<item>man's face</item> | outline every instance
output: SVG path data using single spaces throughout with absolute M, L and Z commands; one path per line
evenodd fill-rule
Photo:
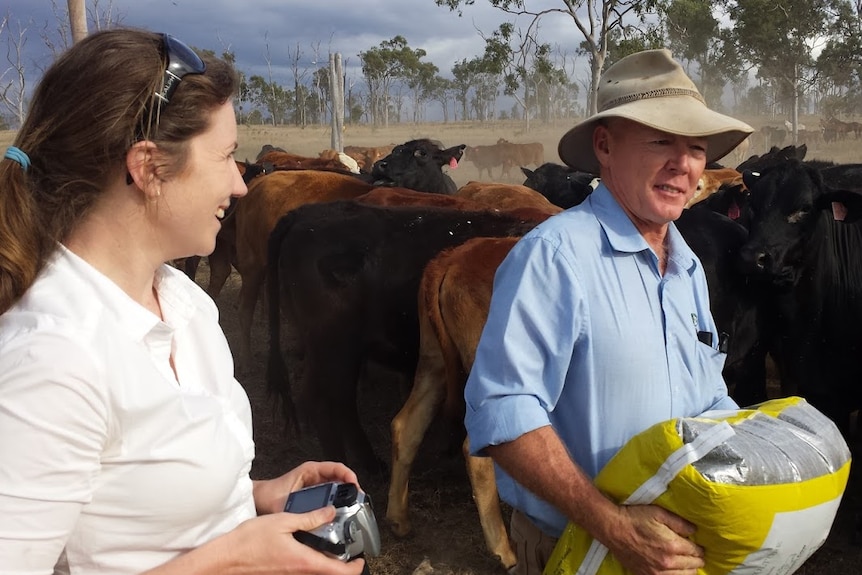
M 651 128 L 626 119 L 615 118 L 597 127 L 594 134 L 594 147 L 601 166 L 601 178 L 641 232 L 662 229 L 669 222 L 677 219 L 695 191 L 706 164 L 706 139 L 674 135 Z

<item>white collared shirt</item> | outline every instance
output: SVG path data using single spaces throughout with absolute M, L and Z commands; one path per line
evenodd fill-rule
M 0 572 L 7 574 L 70 573 L 74 575 L 140 573 L 226 532 L 255 514 L 249 471 L 254 454 L 250 405 L 245 391 L 234 378 L 232 355 L 219 325 L 216 304 L 182 273 L 166 265 L 159 269 L 155 282 L 164 321 L 131 299 L 117 285 L 61 245 L 25 296 L 0 318 Z M 172 353 L 176 377 L 170 363 Z

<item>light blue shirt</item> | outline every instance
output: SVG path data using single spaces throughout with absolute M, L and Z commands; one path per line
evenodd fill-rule
M 474 455 L 486 447 L 511 441 L 525 433 L 551 424 L 577 463 L 592 478 L 633 435 L 657 423 L 676 417 L 696 415 L 710 409 L 737 409 L 721 376 L 725 355 L 717 350 L 718 335 L 709 307 L 708 290 L 702 265 L 672 223 L 668 231 L 669 259 L 664 277 L 660 274 L 657 257 L 606 187 L 601 184 L 585 202 L 547 220 L 520 240 L 497 270 L 490 310 L 466 387 L 466 425 Z M 497 483 L 501 497 L 550 535 L 558 537 L 569 520 L 560 512 L 528 491 L 497 467 Z M 697 332 L 710 332 L 713 345 L 699 342 Z

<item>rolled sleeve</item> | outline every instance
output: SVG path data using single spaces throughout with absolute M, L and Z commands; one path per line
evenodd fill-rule
M 490 445 L 498 445 L 517 439 L 520 435 L 550 424 L 547 412 L 534 396 L 519 395 L 499 397 L 492 401 L 486 401 L 475 410 L 468 402 L 466 420 L 468 424 L 467 432 L 470 437 L 470 447 L 472 455 L 487 455 L 482 451 Z
M 558 245 L 553 241 L 528 235 L 518 242 L 498 269 L 488 317 L 465 389 L 466 412 L 465 422 L 473 455 L 482 455 L 485 447 L 511 441 L 528 432 L 550 424 L 550 414 L 560 397 L 571 360 L 579 321 L 577 288 L 570 264 L 560 256 Z

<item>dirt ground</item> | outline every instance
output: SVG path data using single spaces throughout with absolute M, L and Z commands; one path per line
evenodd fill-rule
M 414 532 L 406 538 L 397 538 L 387 527 L 384 520 L 387 500 L 388 477 L 360 476 L 360 482 L 373 499 L 382 537 L 382 555 L 369 561 L 370 572 L 375 575 L 502 575 L 506 572 L 487 551 L 460 452 L 447 450 L 447 430 L 432 426 L 416 460 L 410 482 L 410 508 Z M 285 433 L 280 415 L 273 411 L 273 403 L 265 388 L 265 369 L 267 337 L 263 313 L 257 311 L 252 337 L 254 360 L 249 372 L 237 374 L 250 398 L 253 410 L 257 456 L 252 471 L 253 478 L 269 478 L 280 474 L 305 460 L 320 458 L 317 444 L 309 432 L 297 437 Z M 851 472 L 851 480 L 828 540 L 797 573 L 804 575 L 858 575 L 862 570 L 862 541 L 854 542 L 855 512 L 862 504 L 862 479 L 854 467 Z M 372 372 L 360 386 L 360 406 L 365 426 L 379 456 L 386 461 L 390 460 L 389 423 L 409 393 L 402 383 L 385 373 Z M 240 278 L 234 273 L 217 299 L 223 328 L 232 346 L 236 346 L 238 331 L 236 308 Z M 208 270 L 204 261 L 196 280 L 205 286 Z M 510 509 L 503 507 L 507 522 Z

